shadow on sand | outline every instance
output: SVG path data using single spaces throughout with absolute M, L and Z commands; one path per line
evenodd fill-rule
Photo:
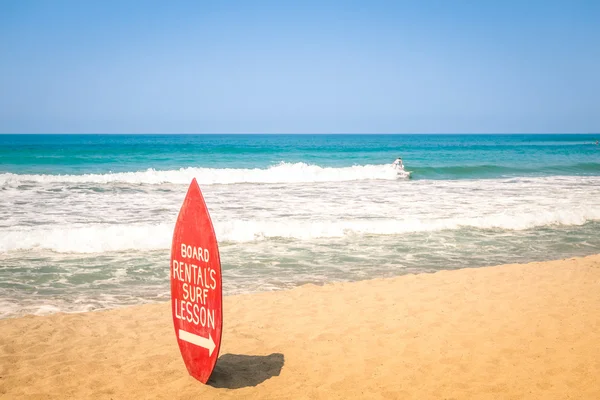
M 256 386 L 270 378 L 279 375 L 284 364 L 284 355 L 280 353 L 274 353 L 267 356 L 258 356 L 227 354 L 220 356 L 209 380 L 207 384 L 217 388 L 239 389 L 245 387 Z

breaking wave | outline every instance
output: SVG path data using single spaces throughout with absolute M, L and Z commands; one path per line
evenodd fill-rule
M 8 173 L 0 174 L 0 185 L 15 185 L 31 183 L 97 183 L 101 184 L 114 183 L 143 184 L 188 184 L 195 177 L 199 184 L 207 185 L 218 184 L 257 183 L 303 183 L 337 181 L 372 180 L 393 180 L 398 179 L 397 171 L 390 165 L 357 165 L 349 167 L 324 167 L 302 163 L 290 163 L 282 162 L 276 165 L 266 168 L 241 169 L 195 168 L 191 167 L 164 171 L 152 169 L 135 172 L 124 172 L 101 174 L 64 175 L 18 174 Z
M 434 219 L 388 219 L 368 220 L 364 219 L 324 221 L 291 219 L 274 221 L 262 220 L 240 220 L 224 221 L 214 224 L 218 240 L 222 242 L 244 242 L 274 238 L 283 238 L 299 240 L 308 240 L 322 238 L 334 238 L 355 235 L 398 235 L 418 232 L 452 230 L 464 228 L 487 229 L 520 230 L 556 225 L 582 225 L 591 221 L 600 221 L 600 209 L 578 209 L 549 211 L 545 210 L 529 213 L 521 213 L 512 215 L 498 214 L 476 217 L 465 217 Z M 160 250 L 170 248 L 174 224 L 120 224 L 108 225 L 104 224 L 22 227 L 11 228 L 0 231 L 0 252 L 36 249 L 67 253 L 95 253 L 134 250 Z
M 393 180 L 410 177 L 398 175 L 396 170 L 389 164 L 356 165 L 348 167 L 325 167 L 301 162 L 297 163 L 282 162 L 266 168 L 201 168 L 191 167 L 172 170 L 162 170 L 150 169 L 134 172 L 114 172 L 102 174 L 74 174 L 66 175 L 44 174 L 24 174 L 4 173 L 0 174 L 0 186 L 16 186 L 24 184 L 63 183 L 83 184 L 87 183 L 98 184 L 109 184 L 114 183 L 155 185 L 162 184 L 189 184 L 193 177 L 202 185 L 253 183 L 294 183 L 337 182 L 367 180 Z M 494 165 L 471 165 L 412 167 L 406 168 L 412 171 L 411 177 L 418 179 L 481 179 L 515 177 L 566 176 L 592 176 L 600 174 L 600 163 L 577 163 L 569 165 L 556 165 L 540 167 L 529 167 Z

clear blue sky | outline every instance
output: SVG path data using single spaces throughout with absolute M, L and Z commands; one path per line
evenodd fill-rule
M 0 132 L 113 133 L 260 132 L 264 133 L 461 132 L 600 132 L 600 1 L 363 1 L 308 1 L 299 2 L 173 1 L 54 1 L 0 0 Z

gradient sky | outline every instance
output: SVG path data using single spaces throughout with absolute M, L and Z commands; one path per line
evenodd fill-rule
M 181 1 L 46 1 L 0 0 L 0 133 L 340 133 L 427 133 L 600 132 L 600 1 L 392 1 L 338 2 L 316 1 L 291 2 Z

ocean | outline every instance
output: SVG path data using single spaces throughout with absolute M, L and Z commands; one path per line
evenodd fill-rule
M 220 246 L 224 295 L 286 289 L 300 285 L 360 280 L 459 268 L 553 259 L 600 253 L 600 146 L 596 145 L 597 135 L 535 135 L 0 135 L 0 318 L 60 312 L 81 312 L 169 300 L 169 250 L 176 218 L 192 177 L 197 178 L 211 215 Z M 411 179 L 399 177 L 390 163 L 401 156 Z

